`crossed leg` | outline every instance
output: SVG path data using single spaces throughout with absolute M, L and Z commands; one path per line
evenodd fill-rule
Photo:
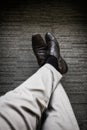
M 46 64 L 38 70 L 35 74 L 28 79 L 22 84 L 17 88 L 14 90 L 9 92 L 5 95 L 0 98 L 0 130 L 36 130 L 37 127 L 41 118 L 41 116 L 43 112 L 48 106 L 50 98 L 50 97 L 52 93 L 56 87 L 62 76 L 61 75 L 56 69 L 49 64 Z
M 57 87 L 53 93 L 52 96 L 51 101 L 49 105 L 49 109 L 46 111 L 46 115 L 47 117 L 42 127 L 42 130 L 79 130 L 79 127 L 77 121 L 73 112 L 73 110 L 71 106 L 70 102 L 66 93 L 61 83 L 59 83 Z
M 79 130 L 77 123 L 68 99 L 62 86 L 60 83 L 60 78 L 61 80 L 62 76 L 54 67 L 49 64 L 46 64 L 38 70 L 35 74 L 28 79 L 22 84 L 17 88 L 14 90 L 9 92 L 5 95 L 0 98 L 0 130 L 24 130 L 36 130 L 40 120 L 43 112 L 48 106 L 51 94 L 53 93 L 51 101 L 51 112 L 47 111 L 47 114 L 48 116 L 43 126 L 42 130 L 66 130 Z

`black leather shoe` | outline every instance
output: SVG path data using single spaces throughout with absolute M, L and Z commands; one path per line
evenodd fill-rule
M 48 55 L 50 55 L 54 56 L 58 59 L 60 56 L 60 50 L 59 45 L 56 39 L 53 35 L 54 34 L 52 34 L 48 32 L 47 34 L 46 32 L 45 38 L 48 49 Z
M 47 32 L 45 36 L 46 42 L 48 49 L 47 48 L 48 52 L 47 51 L 48 55 L 51 55 L 56 57 L 58 61 L 58 71 L 62 74 L 66 73 L 68 71 L 68 67 L 64 59 L 61 57 L 60 53 L 59 42 L 58 44 L 56 37 L 55 39 L 54 35 L 48 32 L 48 34 Z
M 47 47 L 43 39 L 40 34 L 36 34 L 32 36 L 32 46 L 34 53 L 36 56 L 38 63 L 41 68 L 42 64 L 43 66 L 45 62 L 46 62 L 47 56 Z

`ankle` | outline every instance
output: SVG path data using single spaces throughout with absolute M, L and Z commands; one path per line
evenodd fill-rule
M 46 63 L 51 64 L 57 71 L 58 69 L 58 61 L 56 57 L 51 55 L 49 55 L 47 60 Z

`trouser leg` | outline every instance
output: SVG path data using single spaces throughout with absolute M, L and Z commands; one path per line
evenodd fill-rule
M 14 90 L 9 92 L 0 98 L 0 130 L 35 130 L 41 117 L 42 112 L 47 108 L 51 94 L 57 86 L 61 78 L 62 77 L 60 73 L 55 70 L 51 65 L 47 64 L 41 68 L 32 76 L 28 79 L 22 84 L 17 88 Z
M 47 117 L 42 127 L 42 130 L 79 130 L 79 127 L 74 114 L 70 103 L 65 91 L 61 83 L 59 83 L 52 96 L 51 101 L 49 105 L 49 109 L 46 112 Z

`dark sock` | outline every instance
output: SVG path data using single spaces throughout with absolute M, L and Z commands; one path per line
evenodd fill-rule
M 52 65 L 57 71 L 58 69 L 58 61 L 56 57 L 54 56 L 52 56 L 50 55 L 47 60 L 46 63 L 48 63 Z

